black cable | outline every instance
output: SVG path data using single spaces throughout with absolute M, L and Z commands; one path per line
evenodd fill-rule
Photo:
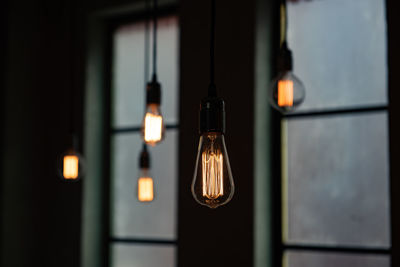
M 157 0 L 153 0 L 153 80 L 156 80 L 157 78 L 156 71 L 157 73 L 157 10 L 158 6 L 157 4 Z
M 145 27 L 144 46 L 144 87 L 146 91 L 146 87 L 149 77 L 149 23 L 150 9 L 150 5 L 149 0 L 145 0 L 145 10 L 146 14 Z
M 287 40 L 287 36 L 288 20 L 287 11 L 286 0 L 281 0 L 280 11 L 280 17 L 281 29 L 281 33 L 280 31 L 281 37 L 280 35 L 281 41 L 280 46 L 282 47 L 284 44 L 284 42 L 286 46 Z
M 70 81 L 69 86 L 70 86 L 69 90 L 70 96 L 70 114 L 69 129 L 69 133 L 72 137 L 75 133 L 75 114 L 74 110 L 75 102 L 75 74 L 74 69 L 75 45 L 75 32 L 74 34 L 75 28 L 75 6 L 71 0 L 69 8 L 70 12 L 69 31 L 70 53 L 70 63 L 69 61 L 70 67 Z
M 210 83 L 208 91 L 208 95 L 211 96 L 216 96 L 216 90 L 214 76 L 215 78 L 215 28 L 216 6 L 216 2 L 215 0 L 211 0 L 211 20 L 210 41 Z

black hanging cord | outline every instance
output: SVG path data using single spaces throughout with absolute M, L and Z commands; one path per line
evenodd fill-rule
M 281 0 L 280 11 L 280 25 L 281 29 L 280 34 L 280 47 L 288 45 L 287 44 L 287 30 L 288 22 L 287 13 L 286 0 Z
M 158 5 L 157 0 L 153 0 L 153 79 L 154 81 L 157 80 L 157 74 L 156 76 L 157 68 L 157 17 Z
M 75 42 L 76 42 L 75 38 L 76 32 L 75 34 L 76 29 L 75 25 L 76 21 L 76 13 L 75 15 L 76 1 L 70 1 L 70 7 L 69 5 L 70 12 L 69 31 L 70 53 L 70 80 L 69 84 L 70 88 L 69 87 L 70 97 L 70 111 L 69 134 L 72 142 L 72 146 L 76 149 L 77 143 L 75 129 L 75 106 L 76 88 L 75 62 L 75 56 L 76 46 Z
M 215 28 L 216 7 L 216 2 L 215 0 L 211 0 L 211 20 L 210 41 L 210 82 L 208 91 L 208 95 L 211 96 L 217 96 L 215 82 L 214 76 L 215 78 Z
M 144 46 L 144 87 L 145 89 L 149 78 L 149 25 L 150 7 L 149 0 L 145 0 L 145 10 L 146 14 L 145 27 Z

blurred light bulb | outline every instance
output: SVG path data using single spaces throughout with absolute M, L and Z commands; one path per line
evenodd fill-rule
M 159 105 L 155 104 L 149 104 L 147 107 L 146 113 L 144 118 L 143 127 L 143 136 L 145 143 L 153 146 L 162 140 L 164 136 L 164 129 L 163 118 L 159 109 Z
M 138 178 L 139 176 L 137 183 L 137 196 L 139 201 L 142 202 L 149 202 L 153 201 L 154 197 L 154 184 L 153 179 L 150 173 L 150 156 L 147 149 L 147 145 L 143 143 L 143 148 L 140 154 L 139 161 L 139 166 L 140 172 Z
M 273 107 L 283 113 L 286 113 L 292 111 L 298 107 L 303 101 L 305 97 L 305 89 L 301 81 L 290 71 L 285 71 L 287 72 L 280 73 L 276 79 L 272 83 L 270 91 L 270 102 Z
M 63 153 L 58 161 L 57 166 L 58 164 L 58 173 L 61 178 L 69 181 L 78 180 L 83 175 L 84 169 L 84 161 L 82 156 L 73 149 L 70 149 Z
M 208 207 L 213 208 L 226 204 L 232 199 L 234 192 L 234 184 L 223 134 L 218 132 L 207 132 L 202 134 L 200 138 L 196 162 L 193 180 L 191 189 L 194 197 L 197 202 Z
M 75 155 L 65 155 L 63 159 L 63 177 L 66 179 L 76 179 L 78 178 L 79 164 L 79 158 Z
M 269 95 L 269 100 L 272 106 L 273 107 L 282 113 L 287 113 L 292 111 L 298 107 L 304 100 L 305 96 L 305 89 L 303 83 L 292 73 L 293 67 L 292 51 L 288 47 L 285 40 L 281 45 L 281 46 L 278 58 L 278 68 L 279 72 L 278 76 L 274 79 L 271 85 Z
M 149 174 L 147 169 L 143 169 L 139 179 L 138 180 L 138 200 L 141 202 L 151 202 L 154 198 L 154 185 L 153 180 Z

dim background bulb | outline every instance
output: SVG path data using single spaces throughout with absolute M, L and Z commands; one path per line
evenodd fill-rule
M 64 180 L 70 181 L 74 181 L 78 180 L 83 176 L 85 169 L 85 165 L 83 157 L 77 152 L 73 149 L 69 149 L 64 153 L 60 156 L 57 162 L 57 168 L 59 177 L 63 179 Z
M 304 100 L 305 96 L 305 89 L 303 83 L 290 71 L 286 71 L 280 73 L 276 79 L 272 82 L 270 90 L 269 100 L 272 106 L 276 109 L 283 113 L 287 113 L 292 111 L 296 109 Z
M 162 115 L 159 108 L 159 105 L 155 104 L 148 104 L 147 107 L 144 118 L 143 123 L 143 138 L 145 143 L 153 146 L 163 140 L 164 136 L 164 133 L 165 129 Z
M 154 200 L 154 182 L 152 177 L 149 171 L 149 169 L 141 169 L 138 180 L 137 185 L 137 192 L 138 200 L 141 202 L 150 202 Z
M 138 201 L 143 202 L 149 202 L 153 201 L 155 196 L 154 191 L 154 182 L 152 176 L 150 172 L 150 155 L 147 149 L 147 146 L 144 142 L 142 150 L 140 153 L 139 160 L 139 169 L 140 171 L 138 176 L 137 185 L 137 195 Z
M 223 133 L 216 133 L 208 132 L 203 134 L 200 138 L 193 180 L 191 189 L 194 197 L 197 202 L 208 207 L 213 208 L 226 204 L 232 199 L 234 192 L 234 184 L 228 156 L 225 144 Z

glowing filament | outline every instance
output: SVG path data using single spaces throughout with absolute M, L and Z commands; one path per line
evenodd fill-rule
M 278 105 L 282 107 L 283 106 L 293 106 L 293 81 L 287 80 L 279 80 L 278 83 Z
M 148 202 L 152 201 L 154 197 L 153 188 L 153 179 L 149 177 L 142 177 L 138 179 L 138 200 L 142 202 Z
M 206 151 L 202 153 L 202 176 L 203 196 L 211 199 L 215 199 L 223 195 L 223 157 L 222 153 L 218 150 L 216 152 L 212 151 Z
M 73 155 L 68 155 L 63 157 L 63 177 L 66 179 L 77 179 L 78 177 L 79 158 L 77 156 Z
M 146 143 L 154 143 L 159 142 L 162 138 L 162 117 L 161 115 L 157 115 L 147 112 L 145 116 L 144 131 L 144 139 Z

